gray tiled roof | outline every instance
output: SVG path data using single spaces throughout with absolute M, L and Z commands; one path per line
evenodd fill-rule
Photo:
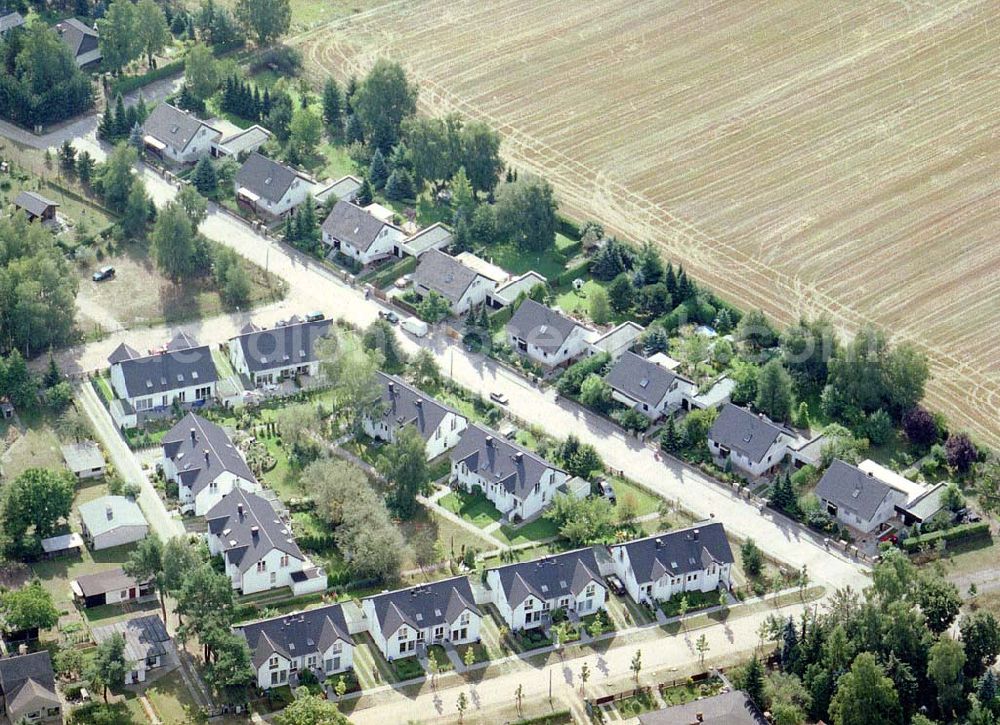
M 117 360 L 122 370 L 126 391 L 130 397 L 146 396 L 188 387 L 208 385 L 217 381 L 218 377 L 214 362 L 208 345 L 183 349 L 168 349 L 164 352 L 143 357 Z M 121 350 L 120 346 L 113 355 L 118 354 Z
M 457 446 L 451 452 L 451 462 L 464 462 L 471 471 L 488 480 L 502 484 L 507 492 L 522 500 L 526 497 L 548 469 L 561 470 L 532 452 L 507 440 L 499 434 L 472 423 L 464 432 Z
M 119 591 L 139 586 L 136 579 L 124 573 L 123 568 L 119 567 L 98 573 L 77 577 L 75 580 L 83 596 L 87 597 L 115 591 Z
M 381 631 L 387 638 L 404 623 L 416 629 L 452 624 L 466 608 L 479 615 L 469 581 L 466 577 L 462 576 L 368 597 L 372 603 Z
M 322 230 L 332 238 L 342 243 L 346 243 L 362 251 L 367 251 L 374 242 L 384 227 L 395 228 L 352 203 L 340 200 L 335 205 L 322 224 Z
M 378 372 L 377 377 L 381 391 L 380 416 L 392 432 L 406 425 L 413 425 L 426 442 L 432 437 L 446 415 L 454 410 L 441 404 L 418 389 L 410 385 L 397 376 Z
M 684 378 L 632 352 L 624 352 L 605 377 L 605 381 L 611 388 L 640 402 L 647 403 L 651 409 L 659 404 L 677 381 Z
M 783 435 L 794 438 L 794 434 L 787 429 L 776 424 L 764 416 L 755 414 L 748 410 L 729 403 L 723 407 L 708 433 L 709 439 L 732 450 L 745 455 L 753 462 L 760 462 L 774 443 Z
M 290 526 L 281 520 L 271 503 L 257 495 L 236 487 L 206 513 L 205 517 L 209 532 L 219 537 L 222 543 L 225 558 L 238 567 L 241 572 L 245 572 L 272 550 L 276 549 L 300 560 L 306 559 L 294 539 Z
M 815 494 L 820 498 L 856 513 L 863 519 L 871 519 L 885 499 L 895 488 L 856 467 L 836 458 L 824 473 L 816 487 Z
M 306 181 L 305 177 L 295 170 L 253 151 L 236 175 L 235 180 L 238 187 L 244 188 L 258 196 L 276 203 L 281 200 L 296 179 Z
M 108 358 L 108 362 L 112 365 L 121 361 L 141 358 L 143 355 L 139 352 L 125 343 L 120 343 L 112 352 Z
M 63 41 L 70 49 L 75 58 L 98 49 L 98 32 L 75 18 L 69 18 L 56 24 L 55 28 Z
M 190 412 L 164 435 L 162 442 L 164 457 L 174 462 L 181 482 L 196 496 L 223 472 L 229 472 L 251 482 L 257 480 L 241 454 L 222 427 Z
M 21 14 L 17 12 L 11 12 L 11 13 L 0 16 L 0 35 L 12 29 L 23 26 L 25 24 L 25 20 Z
M 592 548 L 586 548 L 497 568 L 498 573 L 507 601 L 511 608 L 517 608 L 530 594 L 542 601 L 568 596 L 575 597 L 592 581 L 603 587 L 596 558 Z
M 353 646 L 341 604 L 332 604 L 313 609 L 261 620 L 234 627 L 235 631 L 243 635 L 251 649 L 254 664 L 257 668 L 273 654 L 280 654 L 289 659 L 311 653 L 323 653 L 339 639 L 349 646 Z
M 50 206 L 60 206 L 57 202 L 51 200 L 36 192 L 22 190 L 14 200 L 15 206 L 24 210 L 37 217 L 42 215 Z
M 710 522 L 631 541 L 620 545 L 627 552 L 636 579 L 639 584 L 655 581 L 665 575 L 678 576 L 700 571 L 713 562 L 720 564 L 733 563 L 734 557 L 722 524 L 717 522 Z M 611 549 L 616 549 L 619 545 L 613 545 Z
M 53 693 L 55 689 L 55 681 L 49 650 L 42 650 L 34 653 L 0 658 L 0 691 L 8 700 L 14 697 L 21 687 L 29 680 L 36 682 Z
M 431 249 L 420 255 L 418 264 L 413 277 L 415 285 L 437 292 L 453 304 L 459 302 L 466 291 L 479 275 L 476 271 L 464 265 L 457 259 L 436 249 Z
M 218 144 L 231 154 L 238 154 L 245 151 L 254 151 L 270 139 L 271 135 L 270 131 L 256 124 L 248 128 L 221 140 Z
M 243 334 L 233 339 L 240 345 L 248 367 L 251 372 L 257 372 L 296 365 L 305 365 L 317 360 L 316 341 L 328 333 L 331 326 L 331 320 L 319 320 L 275 327 L 271 329 L 252 331 Z
M 61 446 L 61 452 L 68 468 L 74 473 L 87 472 L 104 467 L 105 463 L 103 455 L 97 443 L 92 441 L 78 441 Z
M 508 322 L 506 327 L 508 332 L 547 352 L 554 353 L 561 349 L 566 340 L 578 325 L 576 321 L 531 299 L 525 299 Z
M 332 194 L 337 200 L 352 201 L 356 198 L 361 188 L 362 183 L 358 178 L 351 175 L 348 175 L 336 180 L 317 192 L 315 196 L 317 202 L 321 203 L 326 201 Z
M 125 642 L 125 661 L 130 662 L 142 662 L 148 657 L 163 656 L 167 651 L 165 643 L 171 640 L 162 619 L 158 614 L 153 614 L 92 628 L 92 637 L 99 644 L 109 639 L 115 634 L 121 634 Z
M 741 691 L 732 691 L 639 715 L 638 720 L 641 725 L 767 725 L 767 721 L 746 694 Z
M 183 151 L 198 132 L 203 126 L 210 129 L 215 135 L 221 136 L 221 132 L 205 123 L 192 114 L 179 109 L 165 101 L 154 108 L 142 126 L 144 134 L 151 136 L 164 143 L 168 143 L 178 150 Z

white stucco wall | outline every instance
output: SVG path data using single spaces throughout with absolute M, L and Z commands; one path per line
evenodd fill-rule
M 688 591 L 711 592 L 721 585 L 728 589 L 731 583 L 731 564 L 718 565 L 712 564 L 708 568 L 675 577 L 663 577 L 651 582 L 646 581 L 638 582 L 630 562 L 625 548 L 612 546 L 611 553 L 615 573 L 622 581 L 629 595 L 636 603 L 664 601 L 678 594 Z

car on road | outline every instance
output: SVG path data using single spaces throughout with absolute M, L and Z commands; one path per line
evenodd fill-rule
M 509 399 L 507 395 L 501 392 L 495 391 L 490 393 L 490 399 L 497 404 L 505 406 L 509 404 Z
M 116 273 L 114 267 L 110 266 L 105 266 L 96 271 L 92 275 L 92 280 L 95 282 L 102 282 L 114 278 Z
M 612 504 L 616 503 L 616 495 L 613 486 L 606 480 L 603 479 L 598 482 L 597 486 L 600 496 L 606 499 Z
M 604 577 L 609 589 L 615 594 L 622 597 L 626 594 L 626 590 L 622 582 L 618 576 L 614 574 Z
M 391 324 L 396 325 L 399 321 L 399 317 L 394 311 L 390 310 L 386 311 L 381 309 L 378 313 L 379 317 L 386 320 Z

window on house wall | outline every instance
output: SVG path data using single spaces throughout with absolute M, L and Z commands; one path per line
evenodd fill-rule
M 338 654 L 342 652 L 343 644 L 339 641 L 334 643 L 332 647 L 332 651 L 334 654 Z
M 266 561 L 262 560 L 257 562 L 256 568 L 258 573 L 265 572 L 267 569 L 266 565 Z
M 280 560 L 280 566 L 284 568 L 289 566 L 289 557 L 287 554 L 282 556 Z
M 270 660 L 269 665 L 270 669 L 277 669 L 279 661 L 277 656 L 273 656 Z

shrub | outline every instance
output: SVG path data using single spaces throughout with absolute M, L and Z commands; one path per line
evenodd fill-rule
M 940 540 L 948 542 L 973 538 L 989 534 L 989 522 L 983 521 L 956 526 L 950 529 L 937 531 L 919 536 L 912 536 L 903 541 L 903 549 L 908 553 L 914 553 L 919 551 L 925 546 L 932 547 Z

